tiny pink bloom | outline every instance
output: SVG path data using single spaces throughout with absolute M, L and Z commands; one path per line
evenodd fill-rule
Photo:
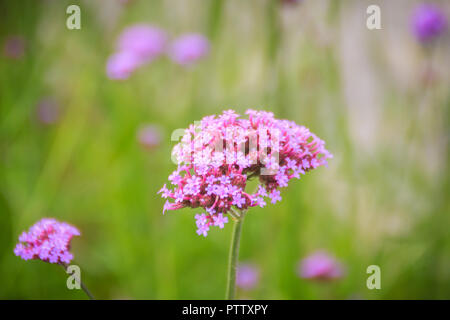
M 228 217 L 223 217 L 223 214 L 221 213 L 216 216 L 213 217 L 214 225 L 214 226 L 218 226 L 220 229 L 224 228 L 224 224 L 227 223 L 228 223 Z
M 210 45 L 208 39 L 204 36 L 200 34 L 187 34 L 181 36 L 175 40 L 172 44 L 170 48 L 169 55 L 173 61 L 181 65 L 190 65 L 194 63 L 208 55 L 210 49 Z
M 262 208 L 266 206 L 266 201 L 265 203 L 264 198 L 260 197 L 257 197 L 255 201 L 256 201 L 256 204 Z
M 50 125 L 55 123 L 58 119 L 60 114 L 58 105 L 54 99 L 50 98 L 43 98 L 38 104 L 36 109 L 37 117 L 37 118 L 39 122 L 45 125 Z
M 273 191 L 269 194 L 269 198 L 271 198 L 271 203 L 273 203 L 273 204 L 277 202 L 277 201 L 281 201 L 282 199 L 280 193 L 280 191 L 278 190 L 271 190 Z
M 164 215 L 166 211 L 171 210 L 172 204 L 167 200 L 164 205 L 163 209 L 163 213 Z
M 167 198 L 172 194 L 170 190 L 168 189 L 167 188 L 165 183 L 164 186 L 160 189 L 158 193 L 161 193 L 162 198 Z
M 237 267 L 236 280 L 236 285 L 241 288 L 245 290 L 250 290 L 257 286 L 259 281 L 260 276 L 259 271 L 256 267 L 250 264 L 241 264 Z
M 200 235 L 204 235 L 202 236 L 206 237 L 210 228 L 209 227 L 207 224 L 202 224 L 204 225 L 198 225 L 197 234 Z
M 79 236 L 80 232 L 77 228 L 64 222 L 60 222 L 51 218 L 43 218 L 31 227 L 28 232 L 22 233 L 19 237 L 19 241 L 14 250 L 15 255 L 20 257 L 25 260 L 36 259 L 51 263 L 70 263 L 74 256 L 70 253 L 70 243 L 73 236 Z
M 7 38 L 6 39 L 4 45 L 4 55 L 9 58 L 14 59 L 19 59 L 23 57 L 25 53 L 25 41 L 23 37 L 21 36 L 11 36 Z
M 205 214 L 197 214 L 195 217 L 197 226 L 202 226 L 206 224 L 207 224 L 207 218 Z
M 159 146 L 161 142 L 161 131 L 159 127 L 154 125 L 148 125 L 138 130 L 138 140 L 142 146 L 143 146 L 148 149 L 154 149 L 154 148 Z
M 299 263 L 298 270 L 298 275 L 302 278 L 308 279 L 323 280 L 330 280 L 337 279 L 343 277 L 344 273 L 342 265 L 332 256 L 326 252 L 322 251 L 317 251 L 304 259 Z

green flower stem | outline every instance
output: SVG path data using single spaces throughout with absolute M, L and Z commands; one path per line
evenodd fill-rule
M 77 278 L 76 280 L 78 281 L 82 289 L 86 294 L 89 298 L 91 300 L 95 300 L 94 296 L 91 293 L 84 284 L 81 280 L 80 278 L 79 282 Z M 64 263 L 60 263 L 66 272 L 67 274 L 67 271 L 68 265 Z
M 235 219 L 234 223 L 233 228 L 231 243 L 229 254 L 228 267 L 227 289 L 226 294 L 226 299 L 231 300 L 235 299 L 235 295 L 236 275 L 237 267 L 239 252 L 240 239 L 243 221 L 245 215 L 245 211 L 242 211 L 239 219 Z

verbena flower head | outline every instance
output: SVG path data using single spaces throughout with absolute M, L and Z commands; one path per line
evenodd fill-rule
M 206 56 L 209 52 L 210 45 L 208 39 L 204 36 L 200 34 L 187 34 L 181 36 L 174 41 L 170 48 L 169 55 L 173 61 L 181 65 L 190 65 L 194 63 L 200 59 Z
M 27 232 L 23 232 L 19 237 L 19 241 L 14 250 L 15 255 L 20 257 L 25 260 L 36 259 L 51 263 L 70 263 L 74 256 L 70 253 L 70 242 L 73 236 L 80 236 L 80 231 L 76 228 L 66 223 L 50 218 L 44 218 L 32 226 Z
M 246 290 L 250 290 L 254 288 L 258 284 L 260 275 L 258 269 L 254 266 L 250 264 L 240 264 L 237 269 L 236 280 L 236 285 L 241 288 Z
M 229 220 L 230 210 L 243 210 L 257 206 L 264 207 L 268 202 L 275 203 L 282 200 L 280 189 L 288 186 L 289 181 L 293 178 L 299 179 L 305 173 L 327 163 L 327 159 L 333 157 L 325 148 L 325 143 L 305 127 L 297 125 L 294 121 L 275 119 L 272 112 L 247 110 L 248 119 L 242 118 L 231 109 L 218 116 L 208 116 L 190 126 L 184 132 L 181 142 L 176 145 L 173 150 L 174 161 L 178 164 L 178 168 L 169 176 L 170 186 L 164 185 L 159 192 L 163 198 L 172 199 L 166 201 L 163 211 L 180 209 L 185 207 L 202 208 L 205 212 L 196 215 L 197 234 L 206 236 L 211 226 L 222 228 Z M 246 190 L 247 182 L 253 178 L 259 180 L 259 188 L 253 193 Z
M 416 9 L 412 17 L 412 28 L 415 35 L 418 40 L 423 43 L 428 43 L 430 42 L 445 32 L 447 28 L 447 19 L 445 15 L 440 8 L 435 5 L 431 4 L 420 4 Z
M 344 273 L 342 265 L 333 257 L 325 251 L 319 251 L 310 255 L 301 261 L 298 268 L 298 274 L 301 278 L 317 280 L 331 280 L 336 279 L 342 277 Z

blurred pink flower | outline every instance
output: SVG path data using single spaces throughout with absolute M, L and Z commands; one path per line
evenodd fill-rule
M 152 149 L 160 145 L 161 141 L 161 130 L 158 126 L 154 125 L 146 125 L 146 126 L 138 130 L 138 140 L 142 146 L 143 146 L 148 149 Z
M 305 258 L 299 263 L 298 270 L 298 275 L 302 278 L 308 279 L 323 280 L 330 280 L 339 278 L 343 277 L 344 273 L 342 265 L 333 257 L 325 251 L 318 251 Z
M 143 62 L 148 62 L 152 60 L 165 52 L 167 43 L 167 36 L 164 30 L 154 26 L 145 24 L 139 24 L 128 27 L 124 30 L 119 37 L 117 44 L 117 52 L 127 52 L 135 54 Z
M 52 124 L 56 122 L 59 116 L 59 108 L 56 102 L 51 98 L 43 98 L 38 104 L 36 109 L 37 117 L 38 121 L 43 124 L 48 125 Z
M 250 290 L 257 286 L 259 281 L 260 276 L 259 271 L 256 267 L 250 264 L 240 264 L 237 268 L 236 281 L 236 285 L 241 288 L 245 290 Z
M 23 57 L 25 52 L 25 41 L 23 37 L 21 36 L 11 36 L 6 38 L 4 45 L 4 55 L 9 58 L 15 59 L 19 59 Z
M 70 263 L 74 256 L 70 253 L 70 242 L 73 236 L 80 236 L 80 231 L 76 228 L 66 223 L 50 218 L 43 218 L 31 227 L 28 232 L 24 232 L 20 235 L 18 243 L 14 250 L 15 255 L 20 257 L 25 260 L 36 259 L 51 263 Z
M 108 58 L 106 69 L 107 75 L 110 79 L 119 80 L 127 79 L 135 70 L 145 64 L 150 62 L 165 52 L 167 43 L 167 35 L 163 30 L 153 26 L 144 24 L 138 24 L 125 29 L 119 37 L 117 44 L 117 51 Z
M 172 44 L 170 48 L 169 55 L 174 62 L 183 65 L 190 65 L 203 58 L 208 54 L 210 49 L 210 45 L 208 39 L 204 36 L 200 34 L 185 34 L 176 39 Z
M 142 60 L 138 56 L 131 52 L 124 51 L 122 52 L 116 53 L 109 57 L 106 68 L 107 75 L 110 79 L 119 80 L 125 80 L 142 64 Z
M 448 23 L 447 18 L 443 10 L 437 6 L 433 4 L 429 3 L 424 3 L 417 6 L 412 16 L 412 30 L 419 42 L 426 43 L 430 42 L 446 32 Z

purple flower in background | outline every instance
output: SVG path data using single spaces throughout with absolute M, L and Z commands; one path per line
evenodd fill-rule
M 141 128 L 138 132 L 138 140 L 142 146 L 143 146 L 148 149 L 152 149 L 159 146 L 161 141 L 161 131 L 159 127 L 154 125 L 146 125 L 145 127 Z
M 73 236 L 80 236 L 80 231 L 76 228 L 66 223 L 50 218 L 43 218 L 31 227 L 28 232 L 24 232 L 19 236 L 19 241 L 14 250 L 15 255 L 20 257 L 25 260 L 36 259 L 51 263 L 70 263 L 74 256 L 70 253 L 70 242 Z
M 128 78 L 131 74 L 133 72 L 142 64 L 142 60 L 137 56 L 133 53 L 124 51 L 124 52 L 115 53 L 108 59 L 106 68 L 107 74 L 110 79 L 119 80 L 123 80 Z
M 37 118 L 39 122 L 45 125 L 50 125 L 55 123 L 58 119 L 60 114 L 58 104 L 51 98 L 43 98 L 38 104 L 36 108 Z
M 441 9 L 435 5 L 431 4 L 421 4 L 416 8 L 412 17 L 412 26 L 413 32 L 416 37 L 419 41 L 423 43 L 427 43 L 433 40 L 445 32 L 447 28 L 447 19 Z
M 271 203 L 273 203 L 273 204 L 277 202 L 277 201 L 281 201 L 282 199 L 281 194 L 280 196 L 280 191 L 278 190 L 271 190 L 273 191 L 269 194 L 269 198 L 271 198 Z
M 324 251 L 317 251 L 302 260 L 299 265 L 298 270 L 298 274 L 301 278 L 319 280 L 330 280 L 340 278 L 344 275 L 343 269 L 340 263 L 333 257 Z
M 164 53 L 167 45 L 167 36 L 164 30 L 154 26 L 143 24 L 139 24 L 128 27 L 124 30 L 119 37 L 117 44 L 117 51 L 122 52 L 127 52 L 135 54 L 142 61 L 148 62 Z
M 108 78 L 115 80 L 125 80 L 139 67 L 153 60 L 165 52 L 167 44 L 167 35 L 163 30 L 150 25 L 138 24 L 125 29 L 119 37 L 117 44 L 117 52 L 110 56 L 107 62 L 106 70 Z
M 198 235 L 204 235 L 202 236 L 206 237 L 210 228 L 208 225 L 204 224 L 198 224 L 198 228 L 196 232 L 197 232 Z
M 258 284 L 260 275 L 259 274 L 259 270 L 254 266 L 250 264 L 240 264 L 237 269 L 236 280 L 236 285 L 241 288 L 245 290 L 250 290 L 254 288 Z
M 203 58 L 208 54 L 210 49 L 210 45 L 208 39 L 204 36 L 200 34 L 185 34 L 176 39 L 172 44 L 170 48 L 169 55 L 174 62 L 183 65 L 190 65 Z
M 25 52 L 25 41 L 23 37 L 19 36 L 11 36 L 7 38 L 6 39 L 4 45 L 4 55 L 9 58 L 15 59 L 19 59 L 23 57 Z

